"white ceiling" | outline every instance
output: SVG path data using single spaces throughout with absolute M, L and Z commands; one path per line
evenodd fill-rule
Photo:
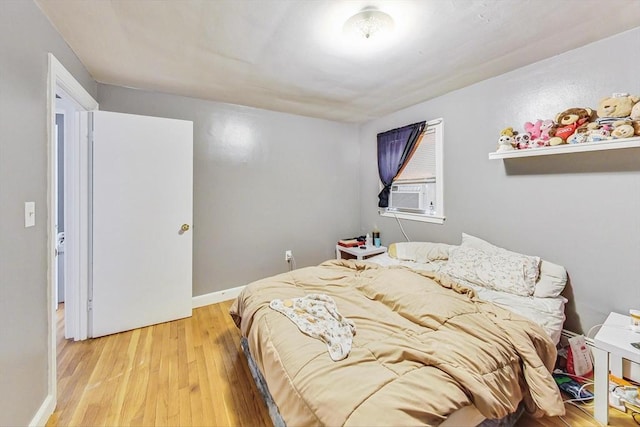
M 213 100 L 347 122 L 359 122 L 380 116 L 640 25 L 640 0 L 223 0 L 127 0 L 35 0 L 97 82 Z M 343 23 L 352 15 L 367 6 L 374 6 L 394 17 L 395 28 L 388 38 L 347 39 L 342 30 Z

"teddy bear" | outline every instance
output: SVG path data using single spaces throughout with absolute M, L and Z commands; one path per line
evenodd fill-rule
M 636 136 L 640 136 L 640 102 L 637 102 L 632 108 L 630 115 L 630 117 L 632 121 L 631 123 L 634 128 L 634 133 Z
M 553 146 L 567 143 L 567 139 L 573 135 L 578 129 L 582 127 L 582 130 L 586 131 L 586 126 L 592 119 L 594 111 L 589 108 L 582 108 L 570 108 L 562 112 L 557 115 L 555 121 L 557 125 L 553 131 L 550 139 L 549 140 L 549 145 Z
M 630 120 L 621 120 L 613 123 L 613 130 L 610 135 L 615 139 L 629 138 L 634 136 L 635 130 Z
M 615 96 L 603 98 L 600 102 L 597 111 L 597 117 L 596 122 L 600 124 L 611 124 L 621 118 L 629 117 L 635 104 L 640 100 L 637 96 L 630 96 L 626 93 L 621 96 Z

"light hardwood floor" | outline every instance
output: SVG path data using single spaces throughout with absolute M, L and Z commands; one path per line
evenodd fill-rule
M 63 340 L 63 321 L 58 324 L 58 406 L 46 426 L 272 426 L 267 410 L 254 384 L 239 344 L 240 334 L 228 314 L 231 301 L 194 309 L 192 317 L 96 339 L 79 342 Z M 598 425 L 595 421 L 574 407 L 567 405 L 567 414 L 563 419 L 571 426 L 587 426 Z M 548 418 L 535 419 L 525 416 L 517 423 L 518 427 L 567 426 L 560 418 Z M 629 416 L 610 409 L 610 424 L 614 426 L 636 425 Z

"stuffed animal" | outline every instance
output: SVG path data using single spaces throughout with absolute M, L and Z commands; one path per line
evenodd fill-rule
M 500 135 L 506 135 L 512 137 L 513 137 L 518 134 L 518 132 L 513 130 L 512 126 L 507 128 L 504 128 L 500 133 Z
M 512 127 L 508 127 L 501 130 L 499 139 L 498 144 L 497 152 L 507 151 L 515 149 L 515 138 L 518 133 L 517 131 L 514 131 Z
M 575 144 L 587 142 L 587 136 L 588 138 L 587 132 L 579 132 L 577 131 L 571 135 L 567 140 L 566 142 L 569 144 Z
M 538 142 L 543 142 L 544 146 L 549 145 L 549 140 L 554 132 L 556 127 L 556 125 L 554 121 L 550 119 L 545 119 L 541 124 L 540 128 L 541 134 L 539 138 L 538 137 Z
M 599 125 L 596 123 L 590 123 L 587 132 L 585 133 L 586 137 L 586 142 L 597 142 L 611 139 L 611 132 L 612 126 L 607 124 L 603 125 Z
M 497 152 L 501 152 L 515 150 L 514 145 L 514 137 L 507 134 L 501 134 L 498 141 L 498 145 Z
M 632 121 L 632 123 L 631 123 L 634 128 L 634 133 L 636 136 L 640 136 L 640 102 L 637 102 L 633 107 L 631 111 L 630 117 Z
M 593 116 L 593 111 L 589 108 L 570 108 L 558 114 L 555 119 L 557 126 L 553 132 L 553 134 L 549 140 L 549 145 L 553 146 L 566 143 L 568 138 L 575 133 L 578 128 L 582 126 L 586 127 L 587 123 L 590 122 Z
M 518 134 L 515 136 L 515 140 L 516 148 L 519 149 L 526 149 L 530 148 L 531 136 L 532 135 L 528 132 L 523 132 L 525 133 Z
M 635 130 L 630 120 L 621 120 L 613 123 L 614 128 L 612 132 L 611 131 L 611 136 L 615 139 L 629 138 L 634 136 Z
M 597 111 L 597 115 L 598 117 L 596 121 L 600 124 L 611 124 L 621 118 L 629 117 L 631 114 L 633 106 L 640 100 L 637 96 L 630 96 L 625 94 L 621 96 L 603 98 L 600 102 Z
M 634 104 L 631 110 L 630 114 L 630 118 L 633 120 L 640 120 L 640 102 Z
M 541 134 L 541 130 L 542 120 L 538 119 L 535 123 L 527 122 L 524 125 L 524 131 L 530 134 L 530 139 L 533 140 L 540 138 Z M 640 110 L 639 113 L 640 115 Z

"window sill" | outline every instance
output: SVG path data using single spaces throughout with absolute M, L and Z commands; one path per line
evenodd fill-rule
M 419 214 L 404 212 L 391 212 L 381 209 L 378 210 L 379 215 L 385 217 L 394 218 L 424 222 L 438 224 L 443 224 L 446 218 L 445 217 L 428 215 L 424 214 Z

